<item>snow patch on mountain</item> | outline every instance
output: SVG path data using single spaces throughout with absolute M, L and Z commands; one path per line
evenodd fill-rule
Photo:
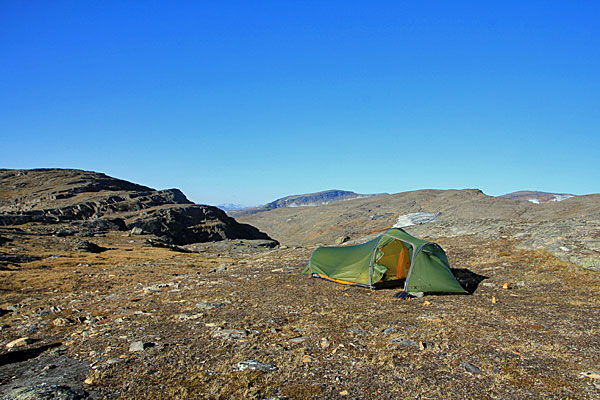
M 557 202 L 565 200 L 572 197 L 576 197 L 574 195 L 566 194 L 556 194 L 554 197 L 554 199 L 550 201 L 552 201 Z
M 399 228 L 415 225 L 423 224 L 432 222 L 436 221 L 438 217 L 443 213 L 439 212 L 431 213 L 429 212 L 417 212 L 415 213 L 407 214 L 399 216 L 394 227 Z

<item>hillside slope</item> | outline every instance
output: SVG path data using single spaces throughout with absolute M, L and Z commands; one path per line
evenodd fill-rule
M 564 193 L 552 193 L 536 191 L 518 191 L 499 196 L 499 197 L 511 199 L 515 200 L 528 201 L 532 203 L 537 204 L 562 201 L 575 196 L 575 195 Z
M 248 225 L 239 223 L 216 207 L 192 204 L 179 189 L 158 190 L 111 177 L 104 174 L 89 171 L 56 169 L 12 170 L 0 170 L 0 226 L 36 223 L 46 225 L 49 232 L 71 235 L 89 236 L 109 230 L 130 230 L 134 228 L 138 231 L 157 235 L 169 243 L 182 244 L 228 239 L 270 239 L 267 235 Z
M 331 244 L 344 242 L 381 232 L 396 225 L 400 216 L 402 221 L 417 213 L 429 213 L 435 216 L 435 221 L 407 226 L 406 230 L 417 236 L 436 238 L 466 235 L 477 235 L 487 238 L 513 238 L 519 240 L 523 247 L 531 249 L 545 248 L 563 259 L 582 265 L 600 266 L 600 195 L 577 196 L 563 201 L 540 204 L 488 196 L 478 190 L 420 190 L 370 198 L 353 200 L 310 208 L 282 208 L 240 218 L 243 222 L 256 226 L 281 242 L 292 245 Z

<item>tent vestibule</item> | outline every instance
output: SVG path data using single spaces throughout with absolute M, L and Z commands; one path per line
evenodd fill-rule
M 438 244 L 417 238 L 398 228 L 392 228 L 383 234 L 363 244 L 352 246 L 320 247 L 313 252 L 306 268 L 303 273 L 313 277 L 319 277 L 340 283 L 367 287 L 376 289 L 404 283 L 404 291 L 408 293 L 425 292 L 467 293 L 457 281 L 450 270 L 448 260 L 444 251 Z

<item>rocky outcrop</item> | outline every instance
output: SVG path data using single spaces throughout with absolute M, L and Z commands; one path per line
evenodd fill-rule
M 160 208 L 154 208 L 143 212 L 128 219 L 127 225 L 128 229 L 139 228 L 144 232 L 152 233 L 167 239 L 171 243 L 179 245 L 228 239 L 270 239 L 269 236 L 250 225 L 237 223 L 233 218 L 227 216 L 225 212 L 215 207 L 198 205 L 180 205 Z
M 58 208 L 48 208 L 24 210 L 17 210 L 22 206 L 17 200 L 13 205 L 0 208 L 0 225 L 18 225 L 33 222 L 49 223 L 90 220 L 96 221 L 105 217 L 121 213 L 135 212 L 167 204 L 192 204 L 179 189 L 169 189 L 158 191 L 130 192 L 119 192 L 115 195 L 108 190 L 97 195 L 92 199 L 80 199 L 84 201 L 69 204 Z M 64 198 L 70 198 L 75 201 L 79 199 L 74 195 Z
M 55 232 L 59 237 L 85 232 L 84 236 L 106 231 L 140 229 L 145 233 L 157 235 L 172 244 L 186 244 L 227 239 L 270 239 L 267 235 L 246 224 L 240 224 L 216 207 L 194 204 L 178 189 L 157 190 L 90 171 L 50 169 L 31 170 L 0 170 L 0 226 L 34 223 L 49 224 L 69 224 L 68 228 L 62 227 Z

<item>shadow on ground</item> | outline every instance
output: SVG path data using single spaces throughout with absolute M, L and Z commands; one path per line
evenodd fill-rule
M 465 268 L 450 268 L 453 274 L 457 280 L 461 285 L 469 294 L 473 294 L 477 289 L 480 283 L 484 280 L 489 278 L 489 277 L 477 274 Z
M 55 348 L 61 345 L 61 343 L 55 343 L 24 350 L 13 351 L 0 355 L 0 366 L 26 361 L 33 358 L 37 357 L 44 352 L 50 349 Z

